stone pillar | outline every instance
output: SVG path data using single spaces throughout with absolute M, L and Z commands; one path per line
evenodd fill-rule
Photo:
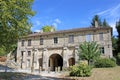
M 23 54 L 24 58 L 23 57 L 24 60 L 24 64 L 26 70 L 27 68 L 27 64 L 28 66 L 27 61 L 28 52 L 27 47 L 25 51 Z
M 23 52 L 23 57 L 22 68 L 25 69 L 26 69 L 26 51 Z
M 79 47 L 77 45 L 75 48 L 75 64 L 78 64 L 79 54 L 78 56 L 78 51 Z
M 43 51 L 43 68 L 46 72 L 48 69 L 48 65 L 49 61 L 47 60 L 49 60 L 47 56 L 48 56 L 48 52 L 47 48 L 44 48 Z
M 54 62 L 52 58 L 50 58 L 50 70 L 53 70 L 54 68 Z
M 64 68 L 69 67 L 68 60 L 68 49 L 69 48 L 65 47 L 63 49 L 63 66 Z
M 36 49 L 34 57 L 35 63 L 36 61 L 35 69 L 39 69 L 39 63 L 38 56 L 39 52 L 38 49 Z

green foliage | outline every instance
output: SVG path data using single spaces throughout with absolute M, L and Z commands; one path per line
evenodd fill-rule
M 101 20 L 99 16 L 100 15 L 95 15 L 92 20 L 91 24 L 94 28 L 95 26 L 95 21 L 99 22 L 98 23 L 98 26 L 101 27 L 110 27 L 105 18 L 102 22 Z
M 0 56 L 4 56 L 6 53 L 3 46 L 2 48 L 1 46 L 0 51 Z
M 83 43 L 79 46 L 78 52 L 79 58 L 80 59 L 89 61 L 88 62 L 89 65 L 91 61 L 92 62 L 93 62 L 100 57 L 100 54 L 99 47 L 96 42 L 85 42 Z
M 98 15 L 95 15 L 92 20 L 91 25 L 94 26 L 95 26 L 95 21 L 99 22 L 98 23 L 98 26 L 102 26 L 102 23 Z
M 116 64 L 115 60 L 107 58 L 102 58 L 98 59 L 95 63 L 95 67 L 100 68 L 104 68 L 115 67 L 116 65 Z
M 30 19 L 29 21 L 30 17 L 31 17 L 35 14 L 34 13 L 32 10 L 32 4 L 34 0 L 3 0 L 1 1 L 0 2 L 0 6 L 1 4 L 0 9 L 0 47 L 1 49 L 4 45 L 5 49 L 4 49 L 6 53 L 11 52 L 9 51 L 13 50 L 14 47 L 12 46 L 16 45 L 18 38 L 30 32 L 31 24 Z
M 104 19 L 103 24 L 102 23 L 103 27 L 110 27 L 108 23 L 107 24 L 106 19 Z
M 55 28 L 52 26 L 47 25 L 42 27 L 43 32 L 48 32 L 55 31 Z
M 116 58 L 117 60 L 117 64 L 120 65 L 120 53 L 119 52 Z
M 73 66 L 71 67 L 70 76 L 85 77 L 92 75 L 91 74 L 92 67 L 88 66 L 89 65 L 80 64 L 77 66 Z
M 120 48 L 119 50 L 120 46 L 120 19 L 117 23 L 116 21 L 116 28 L 118 33 L 118 37 L 117 35 L 118 38 L 117 43 L 117 52 L 120 52 Z
M 117 39 L 114 35 L 112 38 L 112 44 L 113 50 L 117 50 L 117 45 L 118 37 Z
M 113 58 L 109 58 L 116 63 L 117 61 L 115 57 L 111 57 Z

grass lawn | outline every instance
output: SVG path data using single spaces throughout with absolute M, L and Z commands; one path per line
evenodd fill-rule
M 85 77 L 83 78 L 79 77 L 78 79 L 78 76 L 76 80 L 120 80 L 120 66 L 115 66 L 117 67 L 109 68 L 93 68 L 92 71 L 92 75 L 89 77 Z M 73 80 L 75 78 L 74 76 Z
M 95 68 L 91 71 L 93 71 L 91 78 L 90 76 L 90 80 L 120 80 L 120 66 L 116 66 L 118 67 L 110 68 Z

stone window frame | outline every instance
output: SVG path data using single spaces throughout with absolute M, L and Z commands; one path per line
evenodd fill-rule
M 25 40 L 22 40 L 21 42 L 21 46 L 25 46 Z
M 28 55 L 26 56 L 31 56 L 31 51 L 28 51 Z
M 93 36 L 89 33 L 90 34 L 86 34 L 86 42 L 88 42 L 92 41 L 91 36 Z
M 28 46 L 31 46 L 32 39 L 28 39 Z
M 104 36 L 103 38 L 103 32 L 100 32 L 99 35 L 99 40 L 102 41 L 103 41 Z
M 54 44 L 57 44 L 58 42 L 58 37 L 54 37 Z
M 40 45 L 43 45 L 44 43 L 44 39 L 42 38 L 40 38 Z
M 74 35 L 69 35 L 68 43 L 74 43 Z
M 105 48 L 103 47 L 99 47 L 99 49 L 101 54 L 105 54 Z

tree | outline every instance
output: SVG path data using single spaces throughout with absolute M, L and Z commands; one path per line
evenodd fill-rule
M 51 32 L 56 30 L 55 27 L 47 25 L 42 27 L 43 32 Z
M 96 59 L 100 57 L 100 53 L 98 44 L 95 42 L 85 42 L 81 44 L 80 45 L 78 51 L 79 59 L 82 60 L 87 60 L 88 61 L 88 65 L 90 65 L 90 62 L 94 62 Z
M 98 15 L 95 15 L 92 20 L 91 24 L 94 28 L 95 26 L 95 21 L 99 22 L 98 23 L 98 26 L 102 26 L 102 23 Z
M 116 52 L 117 48 L 117 44 L 118 38 L 117 38 L 114 36 L 112 36 L 112 44 L 113 50 L 115 50 Z
M 105 18 L 103 22 L 103 27 L 109 27 L 109 25 L 106 20 Z
M 117 43 L 117 52 L 120 52 L 120 48 L 119 50 L 120 46 L 120 19 L 117 23 L 116 21 L 116 28 L 118 33 L 118 37 L 117 35 L 118 38 Z
M 17 41 L 19 37 L 24 35 L 30 32 L 30 29 L 32 25 L 31 24 L 30 20 L 29 19 L 34 15 L 34 11 L 33 13 L 31 6 L 32 8 L 32 4 L 34 0 L 1 0 L 0 3 L 0 48 L 3 48 L 4 46 L 4 49 L 6 52 L 7 53 L 14 49 L 16 46 Z

